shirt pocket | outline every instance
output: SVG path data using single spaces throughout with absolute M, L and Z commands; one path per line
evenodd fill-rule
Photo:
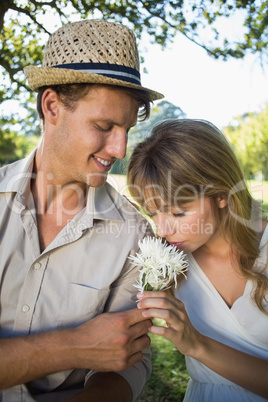
M 57 321 L 59 327 L 65 328 L 77 326 L 89 320 L 102 313 L 106 302 L 110 292 L 109 288 L 102 289 L 98 289 L 90 287 L 86 285 L 74 283 L 69 283 L 67 288 L 64 294 L 61 302 L 59 308 L 59 313 Z

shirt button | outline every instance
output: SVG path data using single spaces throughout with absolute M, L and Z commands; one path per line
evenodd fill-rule
M 27 312 L 31 309 L 30 308 L 28 305 L 23 305 L 22 307 L 22 311 L 26 313 Z
M 37 270 L 39 270 L 41 267 L 42 266 L 41 263 L 37 262 L 34 264 L 34 269 Z

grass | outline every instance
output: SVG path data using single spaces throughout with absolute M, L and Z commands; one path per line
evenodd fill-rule
M 263 217 L 267 219 L 268 221 L 268 201 L 264 201 L 262 204 Z
M 249 187 L 251 193 L 253 197 L 262 202 L 263 218 L 264 218 L 268 219 L 268 181 L 260 181 L 248 180 L 247 183 Z
M 186 369 L 184 356 L 180 353 L 172 342 L 162 337 L 155 335 L 150 335 L 151 339 L 152 359 L 152 374 L 145 387 L 144 393 L 139 402 L 179 402 L 183 400 L 189 378 L 188 373 Z

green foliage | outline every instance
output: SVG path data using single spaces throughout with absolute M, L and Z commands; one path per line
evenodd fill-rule
M 36 148 L 40 140 L 40 137 L 35 135 L 31 136 L 18 135 L 15 142 L 16 144 L 17 149 L 16 154 L 16 160 L 21 159 L 25 157 Z
M 256 175 L 261 174 L 264 180 L 268 180 L 268 105 L 259 113 L 250 113 L 236 118 L 237 122 L 237 126 L 229 126 L 224 129 L 224 133 L 234 147 L 236 154 L 243 168 L 246 178 L 250 179 L 256 177 Z
M 128 159 L 135 145 L 143 140 L 148 134 L 152 126 L 158 122 L 158 121 L 163 120 L 170 118 L 182 118 L 186 116 L 184 112 L 178 107 L 171 103 L 167 101 L 163 100 L 157 104 L 157 106 L 153 108 L 151 112 L 150 119 L 139 123 L 133 128 L 131 130 L 129 134 L 127 154 L 124 160 L 117 160 L 113 166 L 111 172 L 113 174 L 126 174 L 127 169 Z
M 268 200 L 266 201 L 264 201 L 262 205 L 263 217 L 263 218 L 268 220 Z
M 179 352 L 172 342 L 162 337 L 155 335 L 150 335 L 151 339 L 152 359 L 152 375 L 145 387 L 144 394 L 139 402 L 179 402 L 183 400 L 189 378 L 188 373 L 186 369 L 184 356 Z
M 185 113 L 183 112 L 181 108 L 165 100 L 161 100 L 152 110 L 149 120 L 144 121 L 139 123 L 130 131 L 128 144 L 128 148 L 127 155 L 131 153 L 133 148 L 136 144 L 140 142 L 149 134 L 151 129 L 157 122 L 168 119 L 178 118 L 182 118 L 186 117 Z
M 15 141 L 16 135 L 17 134 L 12 133 L 8 130 L 4 131 L 0 129 L 0 166 L 12 162 L 16 160 L 16 153 L 17 149 Z
M 139 1 L 131 0 L 110 1 L 104 0 L 91 1 L 83 0 L 54 0 L 50 2 L 43 0 L 1 0 L 0 5 L 0 64 L 5 82 L 6 92 L 1 89 L 0 94 L 2 100 L 17 97 L 21 89 L 28 91 L 22 70 L 25 65 L 40 65 L 44 46 L 49 34 L 61 25 L 73 20 L 96 17 L 102 19 L 107 19 L 126 24 L 135 31 L 139 39 L 144 31 L 149 34 L 151 41 L 164 47 L 171 41 L 178 32 L 206 50 L 212 57 L 225 59 L 229 57 L 241 58 L 249 51 L 259 54 L 267 54 L 268 38 L 268 1 L 237 0 L 200 0 L 190 3 L 183 0 L 178 1 L 156 0 Z M 244 30 L 244 35 L 239 39 L 226 37 L 226 33 L 221 33 L 217 28 L 216 23 L 238 14 L 242 17 L 239 23 Z
M 263 201 L 262 205 L 263 217 L 263 218 L 268 220 L 268 199 L 267 201 Z
M 26 157 L 37 145 L 40 139 L 38 136 L 33 136 L 27 137 L 23 135 L 18 135 L 17 133 L 13 132 L 8 129 L 4 130 L 0 129 L 0 167 L 7 164 L 11 163 L 19 159 Z
M 142 33 L 147 33 L 152 43 L 157 43 L 164 48 L 179 33 L 206 50 L 211 57 L 227 59 L 229 57 L 241 58 L 250 51 L 259 55 L 264 59 L 267 57 L 268 37 L 268 0 L 262 1 L 242 0 L 197 0 L 191 3 L 184 0 L 175 1 L 159 0 L 122 0 L 118 1 L 112 0 L 55 0 L 51 1 L 41 0 L 1 0 L 0 5 L 0 72 L 2 79 L 0 86 L 0 103 L 9 100 L 18 100 L 27 111 L 27 123 L 23 126 L 17 125 L 19 131 L 25 130 L 26 136 L 30 133 L 36 134 L 37 127 L 35 121 L 31 120 L 32 112 L 28 109 L 32 107 L 33 96 L 30 92 L 24 77 L 23 67 L 27 65 L 41 65 L 43 50 L 49 34 L 63 24 L 80 19 L 91 18 L 107 19 L 122 23 L 134 30 L 140 42 L 138 48 L 142 51 Z M 244 32 L 241 38 L 225 37 L 227 30 L 219 31 L 220 24 L 232 16 Z
M 9 18 L 5 25 L 1 26 L 0 37 L 1 41 L 0 50 L 0 64 L 2 67 L 2 74 L 4 78 L 6 91 L 1 93 L 2 98 L 0 98 L 1 101 L 11 99 L 20 99 L 21 94 L 25 94 L 29 89 L 25 82 L 25 78 L 23 72 L 23 67 L 29 64 L 36 65 L 40 64 L 41 56 L 42 58 L 43 45 L 40 40 L 39 35 L 41 36 L 41 27 L 37 25 L 34 30 L 31 22 L 27 22 L 20 27 L 20 17 L 19 15 L 13 18 Z
M 40 126 L 35 107 L 31 107 L 32 103 L 29 103 L 28 110 L 28 114 L 25 115 L 25 111 L 21 109 L 16 110 L 16 106 L 9 116 L 2 115 L 0 133 L 0 166 L 11 163 L 28 155 L 37 145 L 40 139 Z M 34 95 L 30 93 L 30 101 Z

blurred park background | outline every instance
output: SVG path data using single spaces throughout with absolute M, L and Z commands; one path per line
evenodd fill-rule
M 27 86 L 22 68 L 27 65 L 41 65 L 44 46 L 50 33 L 65 23 L 86 18 L 97 18 L 123 23 L 136 32 L 141 59 L 142 84 L 166 94 L 165 100 L 154 103 L 150 121 L 138 123 L 130 132 L 126 160 L 116 162 L 108 179 L 120 192 L 125 192 L 125 176 L 127 161 L 133 147 L 147 135 L 152 125 L 161 119 L 186 117 L 208 119 L 222 130 L 231 143 L 241 164 L 254 197 L 262 201 L 264 214 L 268 216 L 268 78 L 267 70 L 268 54 L 268 0 L 181 0 L 177 1 L 159 0 L 98 0 L 0 0 L 0 166 L 13 162 L 28 155 L 38 144 L 40 139 L 40 128 L 35 105 L 36 97 Z M 183 356 L 176 350 L 171 342 L 156 336 L 152 336 L 153 364 L 153 373 L 141 402 L 182 401 L 188 379 Z

